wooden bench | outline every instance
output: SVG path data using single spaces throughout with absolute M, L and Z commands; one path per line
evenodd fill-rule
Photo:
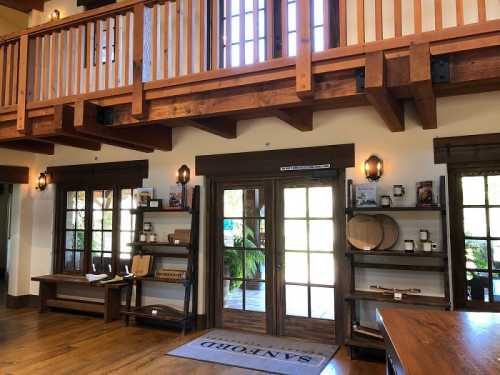
M 56 274 L 34 277 L 30 280 L 40 282 L 39 294 L 40 300 L 40 312 L 46 312 L 50 308 L 57 308 L 73 310 L 85 312 L 99 313 L 104 315 L 104 319 L 106 323 L 120 319 L 121 307 L 121 290 L 128 285 L 126 282 L 121 283 L 101 284 L 97 282 L 91 283 L 83 276 L 75 276 L 69 275 Z M 101 289 L 104 291 L 104 302 L 95 302 L 72 299 L 57 298 L 57 286 L 62 284 Z

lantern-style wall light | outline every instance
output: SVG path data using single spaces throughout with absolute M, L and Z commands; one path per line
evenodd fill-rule
M 49 20 L 51 21 L 55 21 L 60 19 L 60 11 L 58 9 L 54 9 L 49 15 Z
M 187 196 L 187 192 L 186 185 L 190 180 L 190 170 L 188 166 L 184 164 L 184 165 L 181 166 L 177 172 L 177 183 L 180 183 L 182 186 L 182 207 L 186 208 L 188 207 Z
M 37 177 L 37 182 L 36 189 L 40 191 L 44 191 L 47 187 L 49 178 L 49 174 L 46 172 L 42 172 L 38 178 Z
M 380 179 L 383 174 L 383 160 L 382 160 L 378 157 L 376 155 L 372 155 L 365 161 L 364 165 L 365 175 L 368 180 L 372 181 L 376 181 Z

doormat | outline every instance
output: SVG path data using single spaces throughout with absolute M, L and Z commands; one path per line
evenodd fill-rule
M 262 335 L 250 334 L 226 330 L 213 330 L 200 337 L 189 342 L 167 353 L 168 355 L 216 363 L 243 368 L 281 374 L 319 375 L 323 369 L 338 349 L 338 346 L 315 343 L 286 338 Z

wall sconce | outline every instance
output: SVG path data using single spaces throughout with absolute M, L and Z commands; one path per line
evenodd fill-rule
M 183 209 L 188 207 L 187 196 L 187 192 L 186 185 L 189 181 L 190 179 L 190 170 L 188 166 L 186 165 L 182 165 L 177 172 L 177 183 L 180 183 L 182 186 L 182 205 Z
M 46 172 L 42 172 L 38 178 L 37 181 L 36 189 L 40 191 L 44 191 L 47 187 L 49 178 L 49 174 Z
M 49 15 L 49 20 L 51 21 L 55 21 L 60 19 L 60 11 L 58 9 L 54 9 Z
M 376 181 L 380 179 L 383 174 L 383 160 L 382 160 L 378 157 L 376 155 L 372 155 L 365 161 L 364 165 L 365 175 L 368 180 L 372 181 Z

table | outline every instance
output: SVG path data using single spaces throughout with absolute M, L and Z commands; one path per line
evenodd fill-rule
M 500 375 L 500 313 L 466 312 L 451 312 L 430 310 L 384 309 L 377 310 L 377 320 L 386 344 L 387 362 L 387 374 L 410 375 L 427 375 L 431 374 L 448 375 L 464 374 L 469 375 Z

